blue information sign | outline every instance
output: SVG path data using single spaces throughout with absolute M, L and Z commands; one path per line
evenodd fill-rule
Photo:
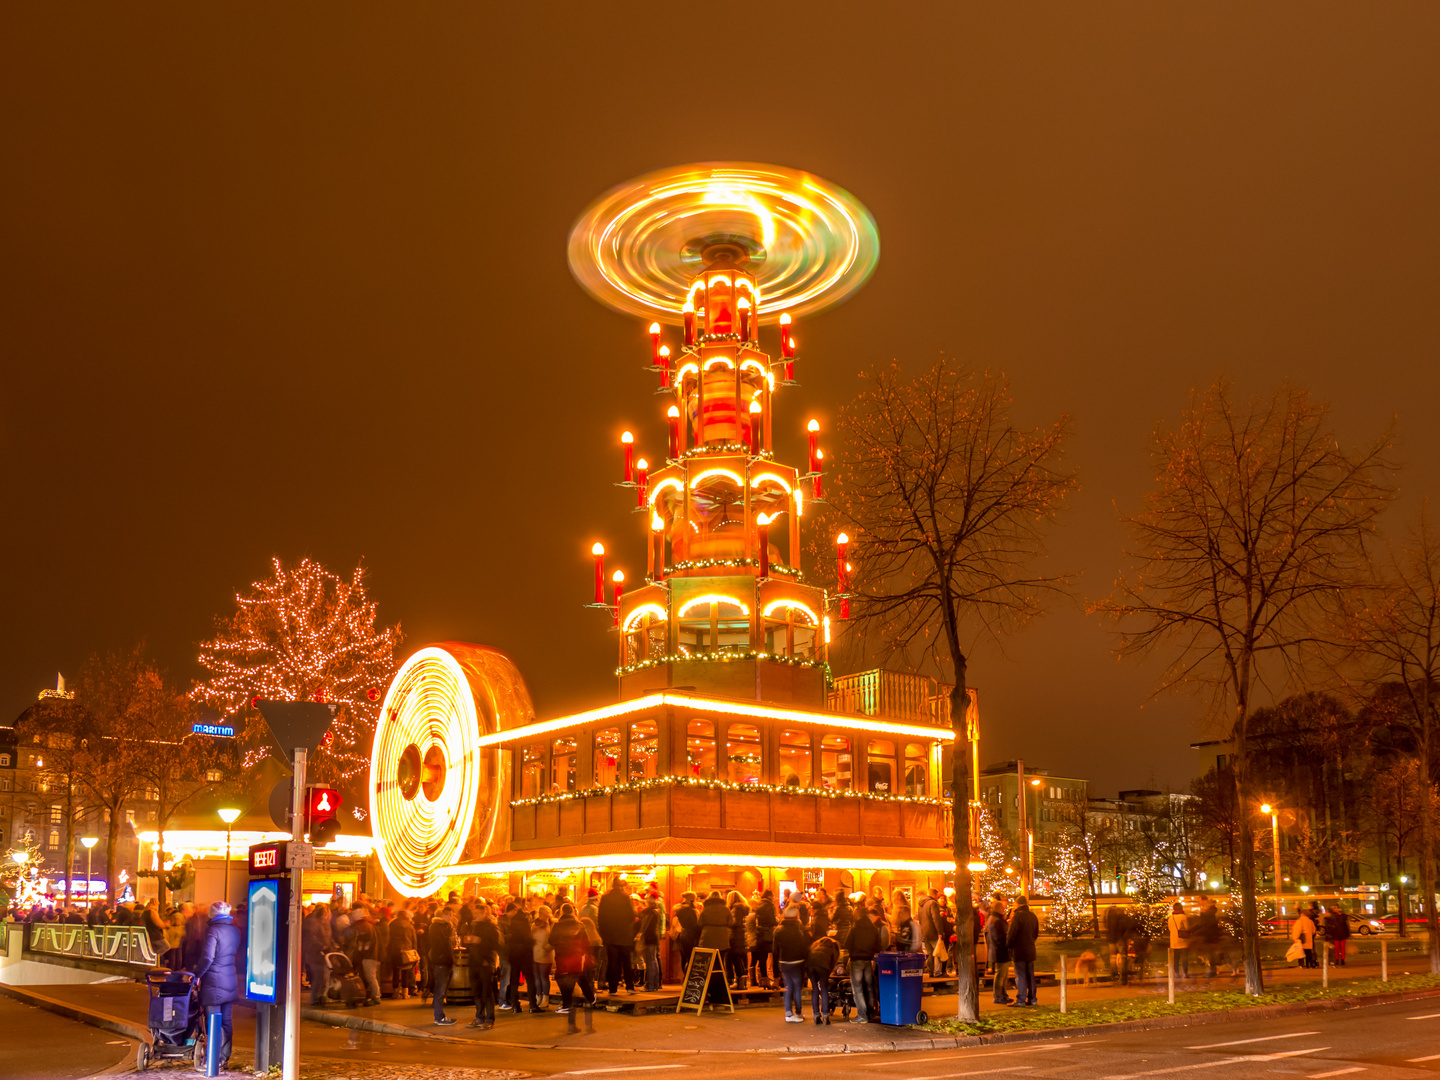
M 197 734 L 225 737 L 234 737 L 236 733 L 233 726 L 209 724 L 205 723 L 192 723 L 192 733 Z
M 289 890 L 288 879 L 253 880 L 249 883 L 247 917 L 247 958 L 245 974 L 245 996 L 251 1000 L 273 1003 L 283 999 L 287 955 Z

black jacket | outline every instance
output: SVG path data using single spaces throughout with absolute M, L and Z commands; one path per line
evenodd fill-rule
M 217 1005 L 233 1002 L 239 999 L 236 971 L 236 957 L 240 942 L 240 933 L 229 914 L 210 919 L 199 960 L 193 971 L 201 979 L 200 1000 L 201 1005 Z
M 661 913 L 656 903 L 652 901 L 646 904 L 639 915 L 638 931 L 643 945 L 658 945 L 662 931 L 661 924 Z
M 1005 916 L 997 912 L 989 915 L 985 922 L 984 933 L 989 963 L 993 964 L 1010 962 L 1010 956 L 1007 939 L 1008 926 Z
M 715 896 L 704 901 L 698 920 L 700 928 L 699 948 L 723 950 L 729 947 L 731 936 L 731 919 L 730 912 L 723 899 Z
M 473 919 L 466 927 L 465 946 L 469 968 L 472 972 L 480 968 L 497 966 L 499 951 L 503 943 L 499 931 L 494 922 L 490 920 Z
M 611 888 L 602 898 L 598 907 L 599 922 L 597 927 L 606 946 L 632 947 L 636 928 L 636 918 L 631 899 L 621 888 Z
M 533 930 L 529 917 L 525 912 L 518 910 L 507 917 L 501 928 L 507 954 L 516 955 L 522 953 L 533 954 L 534 942 Z M 526 964 L 534 961 L 527 959 Z
M 743 954 L 745 948 L 745 922 L 750 913 L 748 905 L 742 900 L 738 900 L 728 908 L 731 920 L 729 948 Z
M 699 937 L 699 928 L 698 913 L 694 905 L 682 901 L 675 911 L 675 917 L 680 926 L 680 931 L 677 937 L 677 944 L 693 946 Z
M 449 919 L 442 915 L 437 915 L 430 923 L 427 932 L 428 958 L 430 965 L 454 965 L 454 952 L 458 942 L 456 931 Z
M 777 964 L 794 963 L 804 963 L 809 959 L 810 949 L 810 938 L 797 919 L 786 919 L 774 933 L 774 955 Z
M 417 936 L 413 922 L 409 919 L 395 918 L 389 925 L 388 945 L 389 957 L 392 963 L 400 964 L 399 955 L 404 952 L 417 949 Z
M 844 946 L 852 961 L 871 960 L 881 948 L 883 943 L 879 930 L 867 915 L 857 919 L 845 939 Z
M 1007 943 L 1013 961 L 1032 962 L 1036 959 L 1036 941 L 1039 931 L 1038 919 L 1028 906 L 1019 906 L 1011 916 L 1007 936 Z
M 757 943 L 761 945 L 768 945 L 773 943 L 775 929 L 779 922 L 774 902 L 770 899 L 763 899 L 756 911 Z

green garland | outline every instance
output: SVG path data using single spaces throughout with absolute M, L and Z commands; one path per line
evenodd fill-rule
M 617 667 L 614 674 L 619 676 L 674 662 L 704 661 L 715 662 L 732 662 L 758 659 L 797 666 L 823 669 L 827 686 L 832 684 L 833 680 L 828 662 L 810 658 L 797 658 L 748 650 L 743 652 L 710 652 L 691 654 L 669 654 L 630 665 Z
M 630 792 L 679 786 L 742 792 L 823 797 L 833 799 L 857 799 L 882 802 L 894 802 L 937 807 L 949 806 L 947 799 L 829 788 L 804 788 L 782 785 L 746 784 L 722 780 L 680 776 L 668 776 L 628 782 L 570 792 L 551 793 L 536 797 L 511 800 L 510 805 L 513 809 L 546 803 L 566 801 L 593 796 L 608 796 Z
M 752 557 L 744 557 L 736 559 L 719 558 L 695 560 L 684 560 L 664 568 L 665 576 L 671 576 L 678 571 L 692 569 L 703 569 L 733 567 L 758 567 L 759 560 Z M 794 577 L 799 582 L 803 582 L 804 578 L 802 570 L 772 560 L 769 565 L 770 573 Z

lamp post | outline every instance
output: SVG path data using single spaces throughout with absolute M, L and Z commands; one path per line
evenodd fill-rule
M 224 892 L 223 899 L 228 904 L 228 887 L 230 872 L 231 850 L 231 831 L 234 823 L 241 815 L 242 811 L 234 808 L 221 808 L 217 812 L 227 827 Z
M 93 849 L 98 842 L 98 837 L 86 836 L 80 838 L 81 844 L 87 849 L 86 899 L 88 906 L 92 901 L 92 883 Z
M 1261 812 L 1270 815 L 1272 824 L 1272 843 L 1274 858 L 1274 881 L 1277 919 L 1283 919 L 1283 904 L 1281 892 L 1282 875 L 1280 851 L 1280 838 L 1278 822 L 1278 809 L 1265 802 L 1261 807 Z

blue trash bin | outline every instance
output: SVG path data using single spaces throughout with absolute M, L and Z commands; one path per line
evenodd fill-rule
M 926 958 L 924 953 L 902 952 L 884 952 L 876 955 L 878 974 L 877 983 L 881 1023 L 894 1026 L 903 1026 L 924 1022 L 926 1017 L 921 1008 L 923 987 L 923 975 Z

